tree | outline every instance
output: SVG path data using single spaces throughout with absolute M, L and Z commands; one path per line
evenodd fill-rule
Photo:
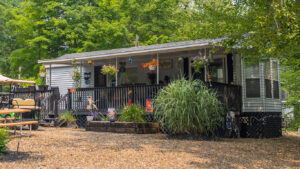
M 179 32 L 182 36 L 187 35 L 189 39 L 210 38 L 224 38 L 220 45 L 228 49 L 234 48 L 240 52 L 245 60 L 249 63 L 260 61 L 270 57 L 278 59 L 281 61 L 282 67 L 286 67 L 290 75 L 291 71 L 294 77 L 299 77 L 300 63 L 299 51 L 300 47 L 299 24 L 299 2 L 295 0 L 272 0 L 268 1 L 254 0 L 239 0 L 235 1 L 229 0 L 218 0 L 214 1 L 206 0 L 195 0 L 193 8 L 191 10 L 192 15 L 189 15 L 186 23 Z M 283 75 L 290 86 L 300 86 L 300 81 L 293 80 L 292 76 L 286 75 L 288 76 Z M 300 96 L 297 91 L 295 97 L 299 100 Z M 292 91 L 292 88 L 287 89 Z

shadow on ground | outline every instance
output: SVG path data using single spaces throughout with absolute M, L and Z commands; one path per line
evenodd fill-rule
M 162 153 L 188 153 L 203 159 L 207 159 L 206 162 L 190 161 L 189 165 L 192 167 L 205 167 L 203 168 L 216 167 L 235 168 L 240 167 L 253 168 L 251 167 L 260 168 L 270 168 L 274 167 L 279 168 L 292 168 L 300 166 L 300 137 L 294 136 L 284 136 L 279 138 L 259 139 L 248 139 L 244 138 L 240 139 L 225 139 L 207 140 L 182 139 L 170 138 L 164 135 L 159 134 L 155 135 L 140 135 L 105 133 L 84 132 L 86 133 L 80 133 L 86 136 L 79 140 L 70 140 L 63 144 L 76 144 L 78 141 L 90 144 L 94 144 L 99 148 L 120 151 L 129 149 L 133 149 L 137 151 L 142 151 L 146 145 L 147 146 L 156 147 L 155 151 Z
M 14 162 L 21 161 L 29 159 L 38 160 L 44 159 L 44 157 L 40 155 L 33 155 L 33 153 L 29 152 L 21 152 L 11 151 L 7 151 L 5 152 L 1 155 L 0 156 L 0 163 L 3 162 L 7 162 L 11 163 Z

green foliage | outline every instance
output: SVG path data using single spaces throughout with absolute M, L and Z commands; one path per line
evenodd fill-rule
M 196 56 L 193 58 L 193 62 L 192 64 L 194 67 L 196 72 L 200 72 L 200 69 L 207 65 L 208 63 L 208 59 L 204 57 L 200 56 Z
M 81 86 L 81 76 L 78 66 L 77 62 L 74 58 L 72 61 L 73 69 L 74 69 L 72 73 L 73 84 L 75 88 L 80 88 Z
M 256 62 L 267 57 L 272 57 L 280 59 L 281 63 L 294 73 L 298 78 L 300 69 L 299 60 L 299 31 L 300 16 L 299 11 L 299 2 L 295 0 L 272 0 L 266 1 L 256 0 L 248 1 L 216 0 L 212 1 L 204 0 L 157 0 L 153 1 L 137 0 L 50 0 L 46 1 L 28 0 L 2 0 L 0 4 L 0 73 L 17 77 L 19 67 L 22 67 L 22 78 L 38 77 L 39 66 L 36 62 L 40 59 L 48 59 L 55 58 L 64 54 L 97 50 L 129 47 L 134 45 L 136 35 L 139 35 L 139 45 L 147 45 L 186 40 L 227 37 L 222 41 L 221 45 L 229 50 L 234 47 L 250 62 Z M 300 81 L 288 79 L 288 85 L 300 86 Z M 300 94 L 291 96 L 299 100 Z M 295 89 L 286 88 L 292 93 Z
M 72 112 L 68 111 L 67 111 L 58 117 L 63 120 L 64 120 L 69 124 L 75 121 L 76 121 L 76 117 L 74 116 Z
M 164 88 L 160 90 L 154 102 L 154 106 L 155 116 L 159 123 L 166 126 L 171 133 L 172 134 L 198 134 L 202 135 L 209 136 L 217 134 L 218 130 L 223 129 L 224 119 L 224 112 L 222 104 L 218 100 L 214 91 L 208 89 L 199 81 L 188 81 L 183 78 L 180 80 L 174 81 Z
M 109 66 L 104 65 L 101 70 L 101 73 L 105 75 L 115 76 L 117 74 L 118 70 L 114 65 L 107 65 Z
M 287 120 L 289 128 L 292 130 L 293 130 L 297 131 L 300 125 L 300 105 L 298 104 L 296 105 L 294 105 L 294 110 L 288 114 L 285 115 L 285 120 Z
M 127 104 L 121 112 L 121 117 L 120 115 L 119 120 L 129 122 L 145 122 L 145 120 L 143 118 L 145 112 L 144 111 L 142 106 L 134 104 L 129 105 L 131 106 L 128 105 Z
M 9 135 L 8 133 L 4 128 L 0 128 L 0 154 L 4 152 L 4 151 L 8 149 L 7 146 L 8 141 L 9 143 L 9 137 L 8 139 Z

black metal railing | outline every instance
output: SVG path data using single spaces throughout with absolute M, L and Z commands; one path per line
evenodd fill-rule
M 110 108 L 120 109 L 130 101 L 135 104 L 145 105 L 147 99 L 153 99 L 156 95 L 159 90 L 165 86 L 163 85 L 135 85 L 133 86 L 108 87 L 92 88 L 83 88 L 72 90 L 74 89 L 69 89 L 69 96 L 68 98 L 69 104 L 68 108 L 72 110 L 76 114 L 86 114 L 90 112 L 87 110 L 87 106 L 89 103 L 87 98 L 92 97 L 94 102 L 100 111 L 105 112 Z
M 218 98 L 223 104 L 226 110 L 229 111 L 236 111 L 241 112 L 242 104 L 242 91 L 241 86 L 237 85 L 226 84 L 222 83 L 212 82 L 210 83 L 205 83 L 207 87 L 212 89 L 216 91 Z
M 68 96 L 65 96 L 64 103 L 68 103 L 68 105 L 62 104 L 62 106 L 71 110 L 78 115 L 80 114 L 85 115 L 90 113 L 87 109 L 88 101 L 88 97 L 92 97 L 96 105 L 101 112 L 106 112 L 108 108 L 122 109 L 128 102 L 131 98 L 132 103 L 139 104 L 145 106 L 147 99 L 153 99 L 156 95 L 160 89 L 164 87 L 164 85 L 134 85 L 132 86 L 109 87 L 91 88 L 69 89 Z M 211 82 L 213 83 L 206 83 L 207 87 L 211 88 L 217 92 L 218 98 L 224 105 L 225 109 L 228 111 L 241 111 L 242 100 L 241 93 L 241 86 L 235 85 L 231 85 L 219 83 Z
M 43 120 L 49 117 L 49 115 L 56 116 L 57 116 L 56 107 L 56 102 L 58 98 L 59 100 L 59 96 L 57 96 L 58 90 L 58 88 L 49 90 L 35 90 L 35 88 L 22 88 L 10 93 L 2 94 L 0 95 L 1 99 L 0 106 L 2 108 L 13 108 L 12 101 L 13 98 L 30 99 L 34 99 L 35 103 L 35 106 L 39 108 L 37 110 L 41 111 L 40 112 L 40 119 Z

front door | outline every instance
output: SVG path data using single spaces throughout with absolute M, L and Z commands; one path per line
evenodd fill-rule
M 94 69 L 94 87 L 97 88 L 99 88 L 94 90 L 94 101 L 97 106 L 102 112 L 103 109 L 104 111 L 107 106 L 107 90 L 104 88 L 100 88 L 102 87 L 106 87 L 106 76 L 101 73 L 102 66 L 95 66 Z
M 94 79 L 95 79 L 94 83 L 94 87 L 105 87 L 106 85 L 106 76 L 101 73 L 102 66 L 95 66 L 94 69 Z

